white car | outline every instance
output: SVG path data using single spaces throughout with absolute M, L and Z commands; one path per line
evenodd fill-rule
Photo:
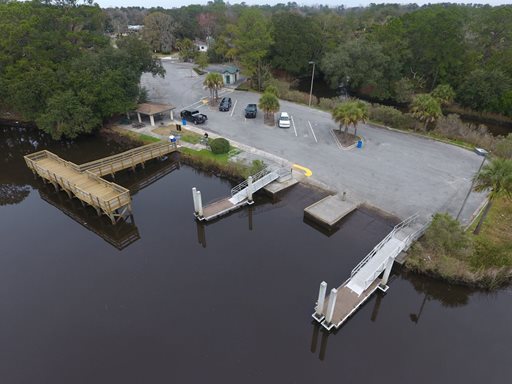
M 278 123 L 278 127 L 283 128 L 290 128 L 291 124 L 290 118 L 287 112 L 281 112 L 279 116 Z

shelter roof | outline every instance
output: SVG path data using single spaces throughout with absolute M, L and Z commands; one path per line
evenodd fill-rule
M 137 108 L 135 111 L 142 114 L 148 115 L 152 115 L 165 112 L 172 110 L 176 108 L 175 106 L 169 104 L 149 103 L 140 103 L 142 104 L 138 104 Z

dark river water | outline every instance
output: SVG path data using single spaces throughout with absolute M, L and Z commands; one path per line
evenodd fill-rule
M 199 187 L 206 201 L 227 195 L 232 184 L 180 164 L 177 158 L 152 162 L 142 171 L 120 173 L 115 181 L 133 190 L 134 223 L 111 227 L 108 220 L 36 179 L 26 167 L 21 155 L 45 148 L 78 163 L 125 150 L 131 146 L 100 136 L 56 145 L 35 131 L 0 127 L 0 384 L 194 383 L 374 383 L 509 383 L 512 372 L 510 349 L 512 345 L 512 290 L 506 288 L 491 294 L 453 286 L 407 274 L 396 268 L 386 295 L 376 294 L 338 331 L 327 335 L 311 319 L 320 281 L 328 281 L 329 289 L 345 280 L 354 266 L 389 232 L 393 224 L 370 211 L 360 210 L 347 217 L 338 231 L 328 236 L 303 220 L 303 208 L 322 197 L 323 193 L 298 185 L 275 200 L 260 196 L 253 208 L 245 208 L 206 226 L 194 222 L 191 187 Z

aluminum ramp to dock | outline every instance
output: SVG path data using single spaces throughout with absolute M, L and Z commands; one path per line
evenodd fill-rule
M 347 288 L 348 288 L 358 295 L 362 294 L 384 270 L 390 257 L 394 259 L 402 250 L 404 246 L 404 242 L 393 237 L 391 237 L 376 253 L 373 257 L 352 276 L 347 284 Z
M 387 283 L 395 258 L 426 230 L 428 223 L 417 225 L 418 217 L 417 213 L 397 225 L 393 229 L 352 271 L 350 278 L 337 288 L 333 288 L 328 296 L 326 297 L 327 283 L 321 282 L 317 303 L 312 317 L 328 330 L 340 327 L 377 289 L 388 290 Z
M 231 196 L 219 199 L 209 203 L 203 207 L 200 192 L 193 188 L 194 214 L 198 220 L 205 221 L 210 221 L 248 204 L 253 204 L 252 195 L 269 184 L 290 172 L 289 168 L 282 168 L 275 170 L 266 168 L 261 171 L 251 176 L 246 180 L 233 188 L 231 191 Z

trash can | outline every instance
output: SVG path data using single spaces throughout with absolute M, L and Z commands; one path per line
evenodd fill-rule
M 357 148 L 362 148 L 363 143 L 362 140 L 358 140 L 357 144 Z
M 177 142 L 176 141 L 176 137 L 174 135 L 170 135 L 169 137 L 169 141 L 173 143 Z
M 182 125 L 185 126 L 186 126 L 186 121 L 183 117 L 182 121 Z

